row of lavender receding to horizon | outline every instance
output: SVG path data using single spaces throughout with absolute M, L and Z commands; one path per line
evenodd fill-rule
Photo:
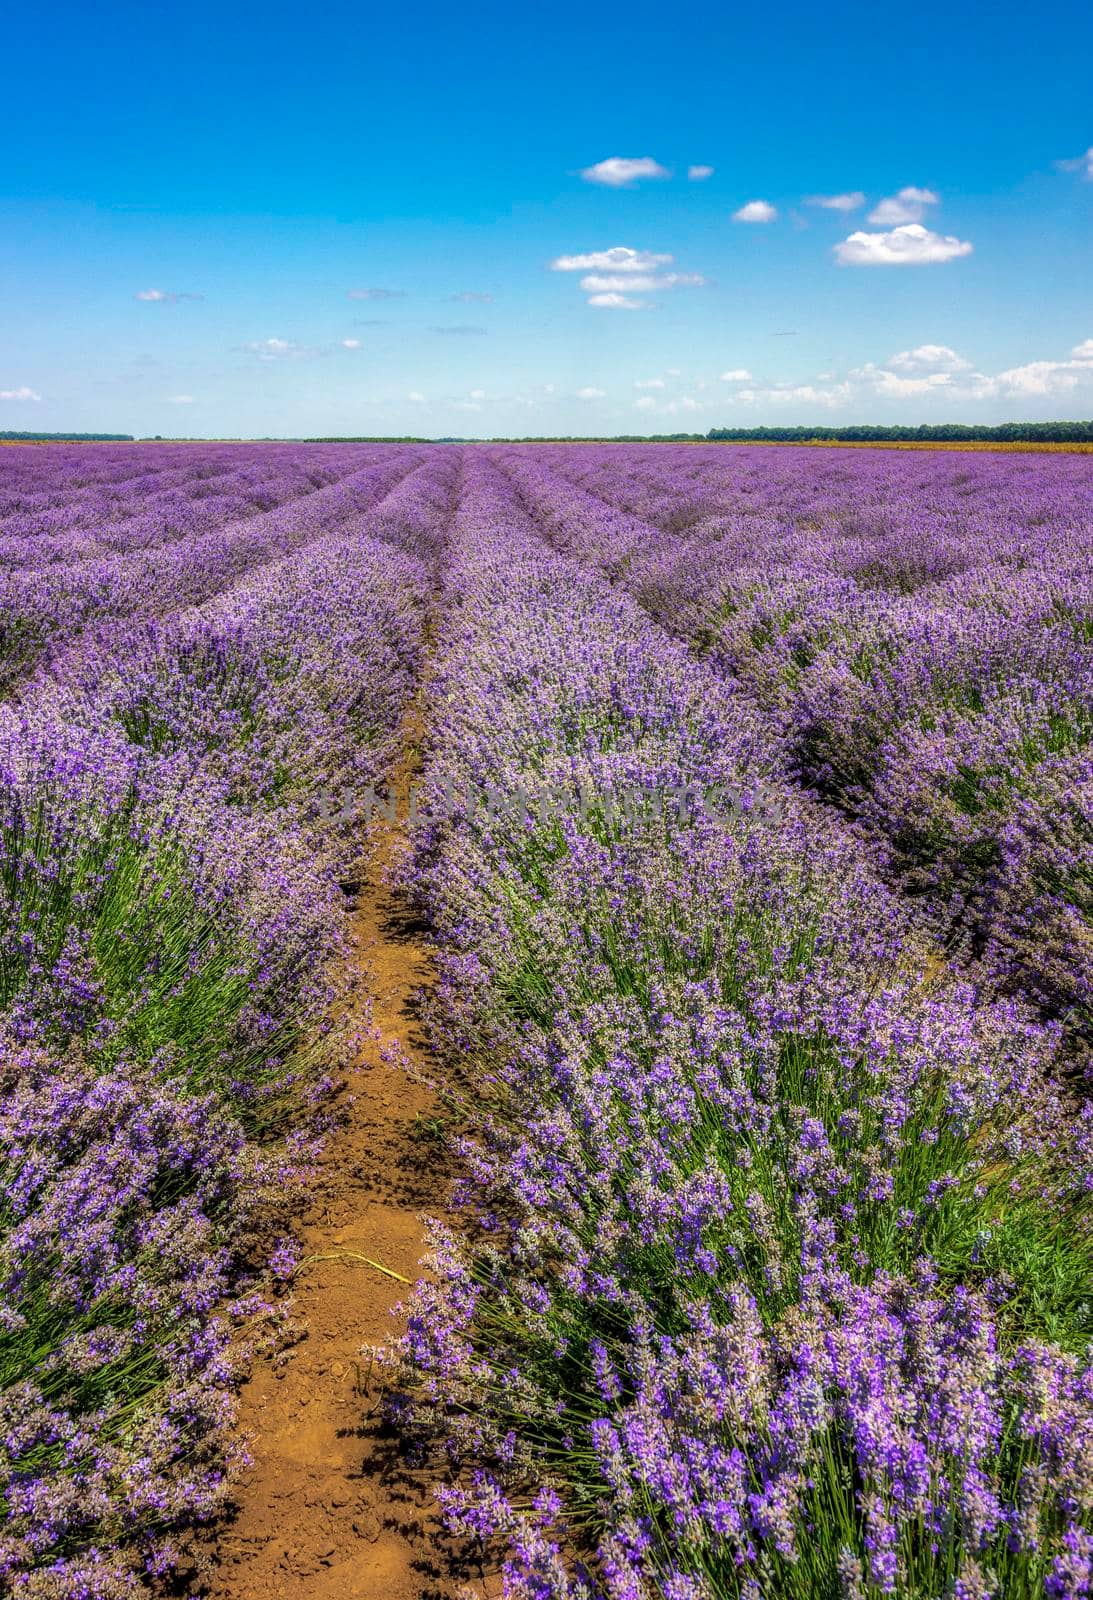
M 293 1269 L 293 1245 L 280 1239 L 287 1201 L 307 1183 L 329 1078 L 350 1047 L 345 900 L 340 884 L 357 874 L 363 841 L 322 814 L 328 790 L 384 770 L 422 659 L 424 616 L 454 492 L 459 461 L 410 451 L 231 451 L 150 452 L 163 470 L 112 480 L 109 525 L 94 519 L 110 464 L 99 450 L 36 455 L 41 526 L 18 536 L 29 546 L 68 518 L 98 544 L 175 496 L 183 511 L 154 548 L 88 558 L 96 603 L 79 611 L 45 603 L 34 672 L 25 651 L 4 663 L 18 699 L 0 708 L 0 1194 L 0 1406 L 4 1447 L 0 1462 L 0 1585 L 7 1594 L 111 1600 L 153 1589 L 184 1557 L 187 1530 L 222 1514 L 244 1452 L 233 1421 L 240 1333 L 276 1336 L 270 1288 Z M 187 494 L 207 509 L 203 486 L 227 479 L 249 500 L 245 517 L 233 490 L 221 526 L 186 514 Z M 46 594 L 73 593 L 82 561 L 39 567 Z M 4 476 L 5 506 L 33 498 L 34 475 Z
M 435 927 L 441 969 L 432 1022 L 440 1086 L 462 1111 L 466 1170 L 457 1225 L 437 1228 L 434 1272 L 419 1288 L 399 1351 L 402 1389 L 392 1408 L 448 1480 L 441 1493 L 451 1526 L 494 1554 L 511 1600 L 812 1600 L 816 1596 L 1073 1596 L 1089 1586 L 1093 1377 L 1088 1358 L 1093 1124 L 1054 1084 L 1060 1030 L 1004 999 L 991 1000 L 944 967 L 842 821 L 784 778 L 785 739 L 746 692 L 669 637 L 631 598 L 553 549 L 565 484 L 544 484 L 532 516 L 515 488 L 512 459 L 471 452 L 452 538 L 425 776 L 439 803 L 421 810 L 409 886 Z M 781 807 L 743 806 L 730 824 L 704 813 L 689 828 L 590 806 L 547 817 L 439 804 L 489 781 L 501 792 L 655 790 L 690 780 L 768 796 L 781 784 Z

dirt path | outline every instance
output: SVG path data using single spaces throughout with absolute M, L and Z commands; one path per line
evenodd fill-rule
M 377 1388 L 360 1389 L 360 1346 L 387 1338 L 395 1327 L 389 1309 L 409 1291 L 395 1280 L 355 1260 L 333 1260 L 306 1265 L 295 1280 L 297 1315 L 308 1323 L 308 1335 L 282 1367 L 261 1362 L 241 1392 L 241 1428 L 252 1440 L 253 1467 L 240 1486 L 238 1515 L 219 1539 L 203 1592 L 217 1600 L 419 1600 L 450 1593 L 429 1486 L 408 1474 L 376 1413 Z M 443 1150 L 422 1125 L 437 1108 L 431 1094 L 382 1058 L 383 1047 L 395 1042 L 418 1059 L 424 1047 L 411 1010 L 413 993 L 432 979 L 429 944 L 409 923 L 383 879 L 400 846 L 405 807 L 400 800 L 399 821 L 373 820 L 369 863 L 352 922 L 381 1040 L 367 1043 L 348 1076 L 353 1102 L 344 1126 L 330 1139 L 298 1230 L 304 1257 L 358 1251 L 413 1281 L 426 1246 L 418 1214 L 443 1210 L 449 1185 Z M 415 776 L 422 715 L 419 699 L 404 719 L 401 763 L 392 778 L 401 797 Z

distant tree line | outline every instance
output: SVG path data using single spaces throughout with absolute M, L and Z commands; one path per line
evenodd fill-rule
M 840 442 L 961 442 L 1080 443 L 1093 442 L 1093 421 L 1011 422 L 992 426 L 950 423 L 909 426 L 862 425 L 842 427 L 786 427 L 714 428 L 705 436 L 711 441 L 753 441 L 801 442 L 810 440 Z
M 32 431 L 20 431 L 0 430 L 0 440 L 48 441 L 95 442 L 131 442 L 134 438 L 132 434 L 112 433 L 81 433 L 63 432 L 55 433 Z

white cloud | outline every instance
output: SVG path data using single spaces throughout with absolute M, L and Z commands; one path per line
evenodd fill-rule
M 437 335 L 461 337 L 476 336 L 484 336 L 487 332 L 486 328 L 480 325 L 464 324 L 446 325 L 432 326 L 429 331 Z
M 577 398 L 584 400 L 597 400 L 606 398 L 606 391 L 594 386 L 586 386 L 576 391 Z
M 840 265 L 862 266 L 915 265 L 942 263 L 972 254 L 973 245 L 952 236 L 942 236 L 917 223 L 898 226 L 889 232 L 873 233 L 858 231 L 834 247 L 836 259 Z
M 194 396 L 187 394 L 178 394 L 168 397 L 168 403 L 179 405 L 188 405 L 194 403 Z
M 0 390 L 0 401 L 40 401 L 42 396 L 28 386 L 23 385 L 16 388 L 5 390 Z
M 1070 359 L 1063 361 L 1040 360 L 999 373 L 994 381 L 1005 393 L 1017 396 L 1042 396 L 1067 392 L 1082 384 L 1093 380 L 1093 339 L 1088 339 L 1072 348 Z
M 589 182 L 615 188 L 628 186 L 643 179 L 664 179 L 670 177 L 670 172 L 652 158 L 647 156 L 640 158 L 611 157 L 601 161 L 581 171 L 581 177 Z
M 733 220 L 740 223 L 761 224 L 772 222 L 778 215 L 776 208 L 766 200 L 753 200 L 740 207 L 733 215 Z
M 489 304 L 493 302 L 493 294 L 486 292 L 465 291 L 447 296 L 448 303 Z
M 972 369 L 970 363 L 946 345 L 923 345 L 898 353 L 882 365 L 871 362 L 849 371 L 841 382 L 828 373 L 811 383 L 739 388 L 725 396 L 725 403 L 792 405 L 832 408 L 865 399 L 904 400 L 932 395 L 949 397 L 954 402 L 974 402 L 1003 396 L 1019 401 L 1067 394 L 1081 385 L 1093 385 L 1093 338 L 1073 346 L 1068 359 L 1032 361 L 992 376 Z
M 410 391 L 405 398 L 410 402 L 416 404 L 425 404 L 425 396 L 421 393 L 417 391 Z
M 292 341 L 288 341 L 277 337 L 247 342 L 241 348 L 246 352 L 254 355 L 260 360 L 269 362 L 292 357 L 299 357 L 306 353 L 303 347 Z
M 470 390 L 469 397 L 472 401 L 482 401 L 486 399 L 486 391 L 480 388 Z
M 347 297 L 352 300 L 373 301 L 383 301 L 401 298 L 405 298 L 405 291 L 372 286 L 372 287 L 353 288 L 347 291 Z
M 362 346 L 362 341 L 355 338 L 346 338 L 341 341 L 342 347 L 348 350 L 359 350 Z
M 707 281 L 698 273 L 664 272 L 659 269 L 671 265 L 674 259 L 671 254 L 636 250 L 629 247 L 615 246 L 604 250 L 558 257 L 550 263 L 552 271 L 586 273 L 579 286 L 589 296 L 588 304 L 595 307 L 622 310 L 645 309 L 649 303 L 635 297 L 650 291 L 702 285 Z
M 1042 360 L 1000 372 L 994 381 L 1005 392 L 1011 395 L 1044 396 L 1073 389 L 1079 383 L 1079 374 L 1074 364 Z
M 649 302 L 633 298 L 616 292 L 607 292 L 590 295 L 587 303 L 593 307 L 606 309 L 627 310 L 639 310 L 647 307 Z
M 197 302 L 203 299 L 202 295 L 189 292 L 170 292 L 156 287 L 135 292 L 134 298 L 139 301 L 149 303 L 173 304 L 180 302 Z
M 635 380 L 633 386 L 635 390 L 644 390 L 663 389 L 667 386 L 662 378 L 657 377 L 645 380 Z
M 1056 164 L 1061 170 L 1068 171 L 1081 172 L 1087 180 L 1093 181 L 1093 145 L 1083 155 L 1076 158 L 1060 161 Z
M 701 164 L 689 165 L 687 174 L 689 181 L 695 182 L 704 181 L 713 176 L 715 170 L 712 166 Z
M 847 213 L 859 208 L 865 201 L 865 195 L 861 190 L 830 195 L 813 195 L 805 197 L 805 204 L 842 213 Z
M 700 274 L 668 273 L 658 275 L 592 274 L 586 276 L 580 282 L 581 289 L 590 293 L 637 293 L 677 287 L 702 286 L 706 281 Z
M 888 226 L 921 221 L 925 213 L 925 207 L 939 203 L 939 196 L 931 190 L 907 185 L 894 196 L 882 199 L 869 215 L 868 219 L 871 223 Z
M 474 412 L 481 412 L 482 408 L 481 404 L 472 399 L 470 400 L 459 400 L 455 401 L 456 407 L 463 410 Z
M 629 247 L 615 246 L 605 250 L 559 257 L 551 262 L 551 271 L 574 272 L 647 273 L 671 264 L 674 258 L 671 254 L 661 254 L 636 250 Z
M 914 376 L 904 376 L 885 368 L 881 368 L 872 363 L 867 363 L 864 367 L 852 370 L 849 375 L 850 380 L 871 385 L 880 396 L 892 398 L 901 398 L 928 393 L 938 388 L 949 386 L 953 376 L 947 372 L 935 372 Z
M 726 370 L 720 376 L 720 381 L 732 383 L 752 381 L 752 375 L 749 370 L 742 368 Z
M 690 414 L 701 410 L 704 403 L 688 395 L 681 396 L 659 402 L 653 395 L 642 395 L 634 401 L 634 408 L 647 413 L 656 412 L 663 415 Z
M 941 372 L 954 373 L 968 370 L 972 364 L 961 357 L 950 347 L 934 344 L 924 344 L 913 349 L 897 353 L 888 360 L 886 366 L 896 372 Z
M 743 403 L 804 404 L 829 408 L 837 406 L 851 394 L 850 383 L 841 383 L 828 388 L 819 388 L 813 385 L 778 385 L 770 387 L 739 389 L 734 397 Z

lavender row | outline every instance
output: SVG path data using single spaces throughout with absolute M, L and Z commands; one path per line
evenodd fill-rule
M 375 450 L 361 449 L 335 451 L 323 446 L 199 446 L 149 445 L 118 450 L 93 446 L 4 451 L 0 473 L 0 517 L 11 535 L 29 539 L 82 531 L 93 535 L 97 527 L 127 521 L 173 499 L 214 497 L 224 490 L 225 481 L 247 487 L 268 484 L 271 494 L 308 491 L 361 466 Z
M 835 463 L 818 452 L 730 452 L 728 468 L 708 451 L 507 453 L 506 462 L 556 541 L 624 586 L 655 618 L 743 685 L 785 738 L 790 766 L 805 785 L 836 803 L 885 848 L 891 873 L 924 905 L 940 935 L 1003 992 L 1025 993 L 1087 1040 L 1093 1036 L 1093 602 L 1093 474 L 1080 459 L 917 458 L 882 451 Z
M 0 687 L 8 687 L 31 668 L 47 649 L 53 651 L 93 622 L 130 615 L 161 615 L 204 600 L 252 569 L 300 547 L 382 500 L 421 459 L 420 452 L 395 449 L 377 454 L 370 464 L 273 510 L 147 550 L 107 555 L 98 559 L 0 575 Z
M 88 528 L 55 535 L 37 534 L 29 537 L 16 533 L 17 519 L 4 518 L 4 533 L 0 541 L 0 561 L 7 570 L 22 570 L 91 561 L 113 554 L 148 549 L 212 531 L 221 526 L 272 509 L 316 487 L 309 480 L 288 475 L 256 481 L 248 475 L 227 480 L 215 493 L 194 494 L 190 487 L 168 494 L 152 496 L 126 507 L 126 515 L 97 516 Z
M 343 876 L 359 843 L 333 828 L 316 802 L 327 785 L 389 761 L 396 727 L 418 672 L 431 567 L 393 544 L 391 505 L 374 526 L 323 533 L 199 607 L 161 621 L 119 621 L 39 675 L 0 723 L 0 974 L 6 1102 L 0 1125 L 4 1223 L 0 1245 L 0 1404 L 4 1436 L 0 1581 L 8 1593 L 114 1600 L 142 1593 L 179 1562 L 178 1536 L 223 1509 L 234 1461 L 230 1324 L 260 1301 L 253 1248 L 276 1200 L 307 1175 L 310 1106 L 344 1043 L 335 1019 L 345 985 Z M 452 504 L 457 461 L 430 461 L 393 492 L 407 538 L 439 551 Z M 276 1250 L 272 1273 L 291 1270 L 291 1251 Z
M 1059 1030 L 1035 1024 L 1012 1004 L 984 1005 L 947 974 L 928 973 L 904 912 L 831 817 L 786 785 L 778 820 L 745 801 L 731 824 L 704 812 L 681 828 L 664 814 L 576 804 L 576 795 L 725 783 L 743 796 L 778 787 L 781 750 L 750 701 L 652 625 L 635 604 L 547 546 L 503 475 L 479 454 L 468 460 L 447 578 L 426 782 L 437 801 L 487 785 L 508 794 L 572 788 L 572 811 L 437 806 L 420 825 L 411 884 L 436 927 L 441 963 L 433 1035 L 468 1124 L 465 1237 L 438 1229 L 435 1275 L 419 1288 L 402 1348 L 406 1418 L 443 1444 L 453 1475 L 442 1496 L 453 1525 L 503 1548 L 505 1594 L 516 1600 L 776 1600 L 817 1596 L 1068 1596 L 1086 1592 L 1091 1572 L 1093 1377 L 1087 1360 L 1093 1121 L 1072 1119 L 1050 1079 Z

